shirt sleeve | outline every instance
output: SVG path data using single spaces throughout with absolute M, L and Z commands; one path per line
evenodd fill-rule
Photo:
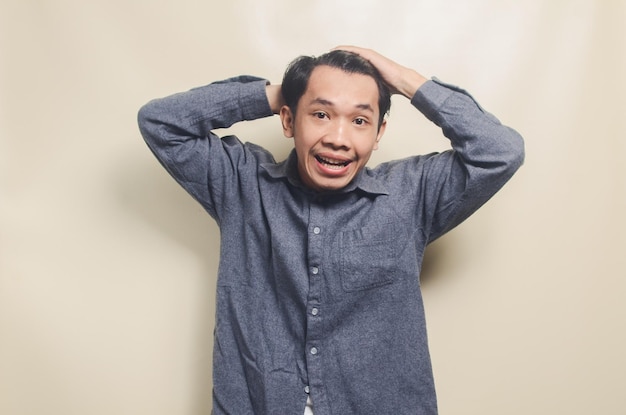
M 494 116 L 483 109 L 469 93 L 455 86 L 445 84 L 435 78 L 421 86 L 410 102 L 429 119 L 442 129 L 443 133 L 451 142 L 452 150 L 430 157 L 427 162 L 429 203 L 426 207 L 432 216 L 428 228 L 429 240 L 434 240 L 466 219 L 496 193 L 513 175 L 522 164 L 524 159 L 524 146 L 522 136 L 511 128 L 504 125 Z
M 217 217 L 216 200 L 224 190 L 222 184 L 237 173 L 238 165 L 245 162 L 246 152 L 244 146 L 234 137 L 219 138 L 212 130 L 222 128 L 227 128 L 239 121 L 252 120 L 273 115 L 264 90 L 268 82 L 264 79 L 248 76 L 241 76 L 217 82 L 185 92 L 150 101 L 139 110 L 138 119 L 139 129 L 147 144 L 159 161 L 181 186 L 203 205 L 212 216 Z

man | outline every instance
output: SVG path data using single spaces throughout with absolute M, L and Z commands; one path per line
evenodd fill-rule
M 213 410 L 215 414 L 301 414 L 313 408 L 315 415 L 338 414 L 437 414 L 437 409 L 418 274 L 426 245 L 464 220 L 490 198 L 511 177 L 524 160 L 522 137 L 485 111 L 463 90 L 431 80 L 368 49 L 341 47 L 317 58 L 301 57 L 288 67 L 281 86 L 248 76 L 233 78 L 148 103 L 139 113 L 139 127 L 151 149 L 176 180 L 202 205 L 220 226 L 221 241 L 215 336 Z M 364 167 L 385 131 L 390 92 L 403 95 L 450 139 L 452 149 L 443 153 L 410 157 L 371 168 Z M 242 143 L 234 136 L 219 138 L 211 131 L 240 121 L 260 118 L 279 113 L 284 135 L 294 139 L 294 149 L 286 160 L 278 163 L 263 147 Z

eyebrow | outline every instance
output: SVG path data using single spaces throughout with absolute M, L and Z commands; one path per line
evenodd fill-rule
M 312 104 L 321 104 L 321 105 L 333 107 L 334 103 L 333 102 L 323 98 L 315 98 L 309 103 Z M 368 110 L 366 111 L 374 112 L 374 110 L 370 104 L 364 103 L 362 104 L 356 104 L 355 107 L 362 110 Z

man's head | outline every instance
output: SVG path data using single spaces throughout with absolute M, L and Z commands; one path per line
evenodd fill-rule
M 283 79 L 282 90 L 286 105 L 280 111 L 284 134 L 288 137 L 293 137 L 298 159 L 298 170 L 304 185 L 319 191 L 338 190 L 349 184 L 359 171 L 363 169 L 383 134 L 386 126 L 385 116 L 390 106 L 390 92 L 376 68 L 367 61 L 354 53 L 343 51 L 333 51 L 318 57 L 299 57 L 290 64 Z
M 389 89 L 379 72 L 369 61 L 354 53 L 341 50 L 334 50 L 317 57 L 309 56 L 301 56 L 292 61 L 288 66 L 283 78 L 282 85 L 282 93 L 286 104 L 295 115 L 297 108 L 297 104 L 307 88 L 309 79 L 313 71 L 316 67 L 324 65 L 339 69 L 347 73 L 366 75 L 374 79 L 378 88 L 378 104 L 380 117 L 378 123 L 379 128 L 382 124 L 385 116 L 389 112 L 391 104 L 391 94 Z

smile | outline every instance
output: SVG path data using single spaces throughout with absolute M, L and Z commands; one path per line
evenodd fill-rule
M 350 160 L 338 160 L 322 157 L 316 154 L 315 158 L 318 162 L 322 164 L 326 167 L 332 169 L 341 169 L 349 165 L 352 161 Z

